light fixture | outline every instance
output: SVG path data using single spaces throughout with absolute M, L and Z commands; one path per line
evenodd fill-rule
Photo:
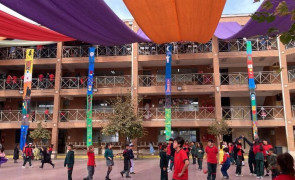
M 177 88 L 178 91 L 181 91 L 182 89 L 181 85 L 180 87 L 179 85 Z
M 99 89 L 95 88 L 94 87 L 93 92 L 97 92 L 98 90 Z
M 220 90 L 220 88 L 218 87 L 216 87 L 216 91 L 219 92 Z
M 22 94 L 23 94 L 23 90 L 19 90 L 19 93 Z

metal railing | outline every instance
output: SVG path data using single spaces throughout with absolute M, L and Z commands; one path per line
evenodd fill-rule
M 174 43 L 172 49 L 172 53 L 175 54 L 179 54 L 198 53 L 203 53 L 212 52 L 212 42 L 210 41 L 206 43 L 187 42 L 179 43 Z M 139 55 L 157 55 L 166 54 L 166 44 L 145 43 L 139 43 Z
M 287 49 L 294 48 L 295 46 L 295 41 L 291 40 L 288 44 L 285 45 L 286 50 Z
M 18 122 L 22 121 L 22 111 L 20 110 L 1 110 L 0 113 L 0 122 Z M 53 115 L 52 113 L 46 114 L 45 115 L 44 111 L 31 111 L 30 121 L 32 122 L 41 121 L 52 121 L 53 119 Z
M 251 120 L 251 108 L 247 106 L 233 106 L 229 107 L 222 107 L 222 111 L 223 119 L 230 120 Z M 282 106 L 257 106 L 257 119 L 260 120 L 279 120 L 284 119 L 284 110 Z
M 131 77 L 130 75 L 126 75 L 124 76 L 98 76 L 94 77 L 93 82 L 93 87 L 95 88 L 114 87 L 130 87 L 131 85 Z M 87 77 L 62 77 L 61 80 L 61 88 L 64 89 L 79 89 L 86 88 L 87 86 Z
M 246 42 L 242 39 L 234 39 L 232 40 L 219 40 L 219 52 L 235 52 L 246 51 Z M 256 38 L 258 39 L 246 39 L 252 42 L 252 50 L 255 51 L 263 51 L 272 50 L 276 50 L 278 49 L 277 44 L 277 40 L 276 38 L 270 39 L 262 39 Z
M 192 110 L 184 108 L 171 108 L 171 119 L 174 120 L 211 120 L 215 119 L 215 108 L 213 107 L 198 107 L 200 108 L 192 109 Z M 148 121 L 146 120 L 159 121 L 164 121 L 165 119 L 165 108 L 139 108 L 139 113 L 142 113 L 143 119 L 143 120 Z
M 26 51 L 27 47 L 17 47 L 15 48 L 0 48 L 0 58 L 1 60 L 14 59 L 25 59 L 26 57 Z M 42 47 L 41 49 L 37 49 L 37 47 L 33 47 L 33 49 L 35 49 L 34 53 L 34 57 L 35 59 L 46 58 L 56 58 L 57 52 L 57 47 Z
M 213 76 L 214 78 L 213 73 L 192 73 L 190 74 L 172 74 L 171 79 L 171 85 L 173 86 L 175 86 L 180 85 L 178 86 L 187 85 L 214 85 Z M 139 86 L 145 86 L 143 87 L 152 86 L 164 86 L 165 84 L 165 75 L 140 75 L 138 76 L 139 80 Z
M 132 47 L 131 44 L 125 44 L 127 45 L 117 46 L 94 46 L 96 47 L 95 51 L 95 55 L 96 57 L 101 56 L 126 56 L 131 55 L 132 51 Z M 86 46 L 63 46 L 63 56 L 64 58 L 75 57 L 89 57 L 89 48 L 93 46 L 88 46 L 84 45 Z
M 22 79 L 12 80 L 7 81 L 6 79 L 0 79 L 0 90 L 23 90 L 24 82 Z M 32 78 L 32 89 L 54 89 L 55 83 L 55 79 L 45 79 L 41 80 L 38 78 Z
M 291 70 L 288 71 L 288 76 L 289 82 L 295 82 L 295 69 Z
M 64 109 L 59 111 L 60 114 L 59 118 L 60 122 L 75 121 L 86 121 L 86 109 Z M 114 114 L 114 112 L 113 108 L 103 108 L 99 109 L 93 109 L 92 116 L 92 121 L 103 121 L 107 120 L 110 116 Z
M 222 73 L 220 74 L 221 82 L 222 85 L 229 85 L 244 84 L 248 84 L 248 73 L 246 72 L 238 72 L 234 73 Z M 273 71 L 267 72 L 269 71 L 264 71 L 260 72 L 254 72 L 254 77 L 256 85 L 257 84 L 281 84 L 280 73 Z

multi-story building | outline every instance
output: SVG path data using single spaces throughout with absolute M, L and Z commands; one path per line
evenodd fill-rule
M 212 121 L 223 119 L 227 120 L 232 129 L 232 133 L 223 139 L 231 141 L 242 134 L 252 140 L 252 128 L 246 57 L 246 47 L 244 39 L 234 39 L 226 41 L 213 37 L 209 42 L 204 44 L 187 42 L 174 43 L 172 62 L 172 136 L 179 135 L 190 141 L 206 141 L 210 136 L 207 131 L 208 127 Z M 146 148 L 149 142 L 156 144 L 165 140 L 164 127 L 164 112 L 165 96 L 164 92 L 165 72 L 165 44 L 135 43 L 121 46 L 96 46 L 93 110 L 93 142 L 99 147 L 106 142 L 112 141 L 116 148 L 120 148 L 120 138 L 118 134 L 108 137 L 103 135 L 101 131 L 107 117 L 113 113 L 111 106 L 108 102 L 111 98 L 125 94 L 131 91 L 134 97 L 142 99 L 137 105 L 138 112 L 143 114 L 144 126 L 149 134 L 137 140 L 137 148 Z M 35 48 L 32 88 L 32 109 L 30 129 L 36 128 L 36 121 L 47 121 L 43 123 L 52 133 L 51 143 L 55 145 L 53 150 L 59 153 L 64 153 L 66 143 L 72 143 L 83 150 L 86 139 L 86 83 L 88 67 L 88 49 L 91 45 L 76 41 L 77 42 L 67 42 Z M 260 137 L 268 140 L 276 147 L 295 152 L 294 142 L 295 108 L 295 43 L 291 42 L 287 45 L 283 45 L 276 37 L 259 36 L 248 39 L 252 41 L 255 81 L 257 85 L 256 92 L 257 97 L 258 131 Z M 5 75 L 0 81 L 0 132 L 1 142 L 8 152 L 13 149 L 15 143 L 19 143 L 20 135 L 22 94 L 23 83 L 21 78 L 24 70 L 25 46 L 14 48 L 0 48 L 0 74 Z M 248 20 L 250 16 L 224 16 L 220 21 L 236 21 L 243 26 Z M 38 77 L 42 74 L 55 74 L 54 79 Z M 137 25 L 131 21 L 125 23 L 134 29 L 138 29 Z M 18 76 L 17 80 L 10 80 L 7 75 Z M 49 116 L 45 117 L 45 108 L 49 108 Z

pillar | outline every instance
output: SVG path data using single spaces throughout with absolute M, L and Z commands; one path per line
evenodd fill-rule
M 220 81 L 220 75 L 219 58 L 219 53 L 218 38 L 214 36 L 212 38 L 212 48 L 213 62 L 214 80 L 214 85 L 215 93 L 214 91 L 215 103 L 215 117 L 218 121 L 222 120 L 222 111 L 221 102 Z
M 292 112 L 292 108 L 290 98 L 290 93 L 288 77 L 287 61 L 287 57 L 285 51 L 285 45 L 280 42 L 279 43 L 279 52 L 280 60 L 282 88 L 283 100 L 284 109 L 285 113 L 285 127 L 287 143 L 288 151 L 295 155 L 294 138 L 293 129 L 293 125 L 292 120 L 293 122 Z M 279 41 L 279 37 L 277 40 Z
M 59 114 L 60 106 L 60 86 L 62 70 L 62 48 L 63 44 L 64 43 L 60 42 L 58 43 L 57 44 L 57 52 L 56 61 L 55 84 L 54 100 L 53 117 L 53 121 L 52 134 L 51 143 L 54 145 L 53 150 L 53 154 L 54 158 L 55 158 L 57 154 L 58 144 L 58 126 L 59 118 L 60 112 Z

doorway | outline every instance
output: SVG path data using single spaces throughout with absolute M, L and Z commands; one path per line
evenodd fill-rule
M 65 153 L 66 139 L 66 130 L 59 130 L 58 139 L 58 153 Z

